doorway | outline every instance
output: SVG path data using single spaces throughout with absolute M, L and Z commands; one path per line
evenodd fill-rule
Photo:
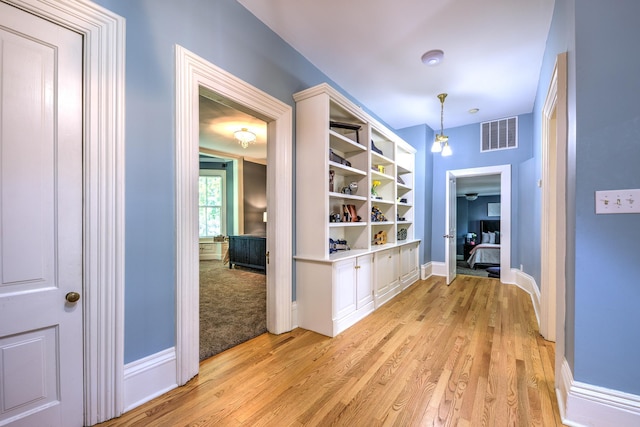
M 567 103 L 567 53 L 558 54 L 542 112 L 542 195 L 541 218 L 541 249 L 540 332 L 545 339 L 556 342 L 556 372 L 560 372 L 561 366 L 564 359 L 565 285 L 566 233 L 566 187 L 568 134 Z
M 449 253 L 451 239 L 457 239 L 457 232 L 450 238 L 450 230 L 456 230 L 457 220 L 456 209 L 448 206 L 455 206 L 455 200 L 458 194 L 457 187 L 458 180 L 475 178 L 480 180 L 487 176 L 499 176 L 500 188 L 500 204 L 499 208 L 500 216 L 500 282 L 505 283 L 514 283 L 514 276 L 510 269 L 511 261 L 511 165 L 505 165 L 494 166 L 447 171 L 446 180 L 447 184 L 446 199 L 445 205 L 449 208 L 446 209 L 445 239 L 445 254 Z M 455 252 L 445 257 L 445 269 L 448 273 L 448 282 L 452 281 L 455 277 L 457 258 Z
M 203 360 L 266 332 L 266 297 L 267 277 L 266 273 L 267 205 L 267 124 L 250 113 L 233 108 L 226 99 L 219 97 L 207 90 L 201 89 L 199 103 L 199 204 L 199 358 Z
M 465 177 L 461 177 L 456 180 L 456 217 L 457 231 L 456 244 L 457 274 L 469 275 L 483 277 L 490 277 L 487 268 L 493 266 L 495 261 L 499 264 L 499 259 L 491 259 L 492 252 L 488 250 L 484 253 L 480 263 L 475 261 L 478 256 L 471 258 L 479 244 L 500 244 L 499 233 L 489 236 L 489 242 L 484 242 L 481 227 L 485 221 L 500 221 L 500 212 L 495 213 L 494 206 L 501 203 L 500 184 L 500 175 L 484 175 Z
M 177 244 L 176 259 L 177 279 L 176 360 L 178 385 L 182 385 L 199 372 L 198 308 L 198 266 L 199 253 L 197 243 L 198 224 L 195 198 L 198 194 L 195 184 L 199 172 L 198 159 L 199 148 L 198 115 L 199 89 L 203 88 L 232 102 L 234 107 L 247 109 L 267 123 L 267 129 L 269 169 L 267 177 L 268 219 L 267 226 L 269 262 L 267 270 L 267 328 L 269 332 L 277 334 L 291 330 L 292 324 L 292 108 L 181 47 L 176 45 L 176 238 Z

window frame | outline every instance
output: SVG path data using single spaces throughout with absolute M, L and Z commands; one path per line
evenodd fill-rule
M 220 235 L 227 236 L 227 222 L 226 218 L 227 214 L 227 204 L 226 171 L 217 169 L 199 169 L 199 177 L 206 177 L 217 176 L 221 178 L 221 185 L 222 189 L 221 191 L 222 199 L 220 207 L 221 211 L 220 219 Z M 198 233 L 199 239 L 206 239 L 216 237 L 214 236 L 202 236 Z M 198 212 L 200 212 L 200 208 L 205 207 L 209 207 L 209 205 L 201 205 L 198 203 Z M 200 195 L 198 192 L 198 201 Z M 199 220 L 198 223 L 200 225 Z

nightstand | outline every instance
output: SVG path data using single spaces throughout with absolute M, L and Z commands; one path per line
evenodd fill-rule
M 472 245 L 468 243 L 466 243 L 465 242 L 463 251 L 464 255 L 463 254 L 465 262 L 466 261 L 469 259 L 471 250 L 477 245 Z

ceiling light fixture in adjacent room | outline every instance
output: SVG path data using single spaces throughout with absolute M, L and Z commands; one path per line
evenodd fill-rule
M 431 50 L 423 54 L 421 58 L 422 62 L 426 65 L 431 66 L 435 66 L 441 63 L 443 59 L 444 55 L 444 51 L 437 49 Z
M 256 142 L 256 134 L 248 130 L 248 128 L 243 128 L 235 132 L 234 133 L 234 137 L 242 147 L 246 149 L 249 145 Z
M 443 130 L 443 116 L 444 102 L 447 95 L 446 93 L 442 93 L 437 96 L 441 103 L 441 127 L 440 134 L 436 134 L 434 142 L 430 151 L 435 153 L 440 152 L 443 157 L 452 156 L 452 151 L 448 142 L 448 136 L 445 136 Z
M 477 199 L 478 197 L 478 193 L 466 193 L 465 196 L 466 200 L 471 201 L 473 201 Z

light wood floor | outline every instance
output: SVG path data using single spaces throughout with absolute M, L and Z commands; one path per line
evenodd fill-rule
M 554 345 L 540 337 L 530 297 L 515 285 L 501 285 L 498 280 L 467 276 L 459 276 L 448 288 L 438 276 L 418 283 L 333 340 L 301 328 L 278 336 L 265 334 L 205 361 L 200 366 L 200 374 L 183 387 L 174 390 L 102 426 L 298 426 L 302 425 L 387 426 L 561 426 L 554 386 Z

